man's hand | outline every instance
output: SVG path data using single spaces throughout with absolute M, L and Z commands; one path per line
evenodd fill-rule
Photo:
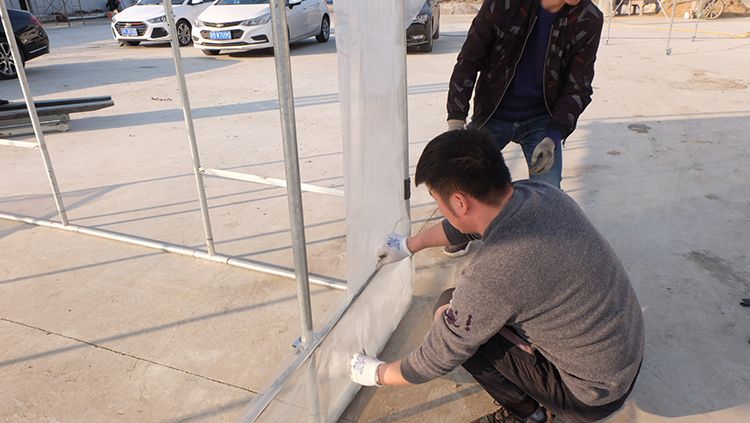
M 466 129 L 466 124 L 465 120 L 457 119 L 449 119 L 447 122 L 448 126 L 448 130 L 446 131 L 461 130 Z
M 358 353 L 354 355 L 350 363 L 351 380 L 359 384 L 366 386 L 380 386 L 378 379 L 378 372 L 379 368 L 384 362 L 374 357 Z
M 529 172 L 532 174 L 544 174 L 554 165 L 554 151 L 556 147 L 554 142 L 550 137 L 545 137 L 536 147 L 533 152 L 530 164 L 532 167 Z
M 381 267 L 386 264 L 395 263 L 413 255 L 413 254 L 409 249 L 406 242 L 407 237 L 403 237 L 395 233 L 391 233 L 386 238 L 382 245 L 378 248 L 376 253 L 379 260 L 377 266 Z

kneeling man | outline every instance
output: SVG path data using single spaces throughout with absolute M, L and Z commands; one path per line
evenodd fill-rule
M 551 422 L 554 414 L 571 423 L 587 423 L 605 418 L 621 408 L 632 389 L 642 361 L 644 346 L 644 328 L 642 312 L 628 277 L 614 251 L 573 200 L 561 190 L 544 182 L 525 180 L 512 182 L 499 148 L 485 131 L 455 130 L 436 137 L 425 148 L 416 167 L 415 183 L 426 185 L 446 220 L 409 239 L 392 233 L 378 251 L 381 265 L 395 262 L 425 248 L 460 244 L 475 238 L 471 234 L 481 234 L 483 244 L 455 282 L 455 288 L 443 293 L 435 306 L 434 323 L 421 345 L 397 363 L 385 363 L 375 358 L 357 353 L 351 361 L 352 380 L 363 385 L 402 385 L 423 383 L 463 366 L 502 407 L 476 422 Z

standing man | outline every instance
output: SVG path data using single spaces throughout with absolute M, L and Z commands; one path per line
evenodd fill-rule
M 474 106 L 470 127 L 488 129 L 502 150 L 511 141 L 520 144 L 527 162 L 530 178 L 544 181 L 559 188 L 562 177 L 562 144 L 575 128 L 579 116 L 591 101 L 594 67 L 603 21 L 603 13 L 589 0 L 485 0 L 471 26 L 451 76 L 447 102 L 448 130 L 464 129 L 469 112 L 469 104 L 473 90 Z M 458 257 L 469 252 L 469 243 L 444 249 L 447 256 Z
M 416 168 L 415 183 L 426 185 L 447 220 L 409 239 L 392 233 L 378 251 L 381 265 L 397 261 L 425 248 L 465 242 L 467 234 L 482 233 L 483 245 L 456 281 L 455 288 L 442 294 L 435 307 L 434 324 L 420 346 L 397 363 L 385 363 L 374 357 L 356 354 L 350 363 L 351 379 L 363 385 L 402 385 L 423 383 L 446 374 L 461 364 L 503 408 L 474 422 L 489 423 L 551 422 L 554 414 L 572 423 L 587 423 L 602 419 L 620 409 L 631 391 L 640 367 L 644 349 L 644 327 L 641 309 L 627 275 L 611 247 L 568 194 L 548 184 L 532 180 L 512 182 L 498 146 L 485 130 L 453 130 L 436 137 L 426 147 Z

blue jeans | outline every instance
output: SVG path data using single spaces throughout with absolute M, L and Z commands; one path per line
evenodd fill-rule
M 530 163 L 534 149 L 543 139 L 546 132 L 546 126 L 550 117 L 547 113 L 522 121 L 509 121 L 492 118 L 482 127 L 487 129 L 498 144 L 501 150 L 505 148 L 511 141 L 515 142 L 521 146 L 529 169 L 532 167 Z M 529 179 L 539 180 L 544 181 L 560 189 L 562 166 L 562 148 L 556 148 L 554 155 L 554 164 L 546 173 L 538 175 L 529 174 Z

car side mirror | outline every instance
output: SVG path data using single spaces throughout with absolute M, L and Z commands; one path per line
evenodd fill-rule
M 287 6 L 291 9 L 295 6 L 300 5 L 302 2 L 302 0 L 287 0 Z

